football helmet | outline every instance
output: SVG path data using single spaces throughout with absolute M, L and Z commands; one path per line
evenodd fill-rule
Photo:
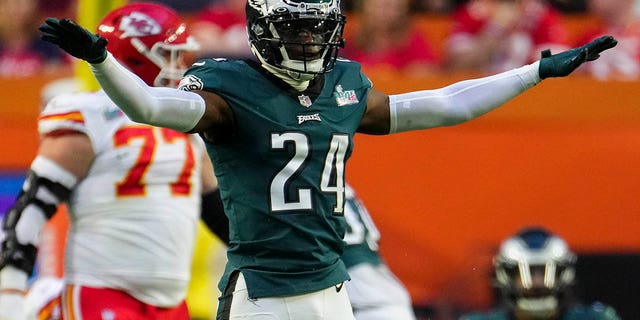
M 518 316 L 525 319 L 554 319 L 562 310 L 575 280 L 575 265 L 576 257 L 574 253 L 570 251 L 564 240 L 542 228 L 527 228 L 506 240 L 501 244 L 499 252 L 494 259 L 495 273 L 495 284 L 501 293 L 504 299 Z
M 346 18 L 341 13 L 339 0 L 248 0 L 246 5 L 247 29 L 250 45 L 253 52 L 261 62 L 277 69 L 313 77 L 318 74 L 328 72 L 333 68 L 340 48 L 344 47 L 343 31 Z
M 185 24 L 177 13 L 162 5 L 151 3 L 138 2 L 122 6 L 106 15 L 97 27 L 98 34 L 108 40 L 107 48 L 117 60 L 143 79 L 147 84 L 155 86 L 176 86 L 186 70 L 186 66 L 181 60 L 181 51 L 194 51 L 199 49 L 197 42 L 189 35 Z

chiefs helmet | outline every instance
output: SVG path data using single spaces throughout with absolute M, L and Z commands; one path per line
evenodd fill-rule
M 176 12 L 159 4 L 138 2 L 126 5 L 112 11 L 98 24 L 98 34 L 108 40 L 107 48 L 117 60 L 143 79 L 147 84 L 157 86 L 176 86 L 185 71 L 186 71 L 180 60 L 180 51 L 196 51 L 200 47 L 189 34 L 185 24 Z
M 495 271 L 495 284 L 502 294 L 504 299 L 520 318 L 533 319 L 552 319 L 562 312 L 562 309 L 568 301 L 570 292 L 575 280 L 575 268 L 576 256 L 569 249 L 564 240 L 542 228 L 527 228 L 509 238 L 502 243 L 498 254 L 494 259 Z
M 250 45 L 253 52 L 261 62 L 277 69 L 296 73 L 311 78 L 316 75 L 330 71 L 334 66 L 339 48 L 344 47 L 343 30 L 346 19 L 341 13 L 339 0 L 248 0 L 246 5 L 247 29 Z

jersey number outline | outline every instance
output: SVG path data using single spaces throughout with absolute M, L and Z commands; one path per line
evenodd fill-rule
M 125 126 L 116 131 L 113 137 L 114 147 L 128 146 L 133 139 L 142 139 L 143 143 L 135 163 L 127 173 L 122 181 L 116 183 L 116 196 L 144 196 L 146 193 L 146 185 L 143 181 L 145 175 L 153 161 L 158 141 L 153 127 Z M 160 130 L 160 135 L 163 142 L 171 144 L 176 142 L 176 140 L 184 140 L 186 157 L 181 171 L 176 180 L 170 184 L 171 194 L 178 196 L 188 196 L 191 191 L 191 184 L 189 183 L 195 164 L 195 158 L 193 149 L 187 134 L 169 129 L 165 128 L 156 128 Z
M 286 142 L 293 142 L 295 154 L 274 177 L 270 186 L 270 200 L 272 212 L 295 210 L 313 210 L 313 205 L 310 188 L 301 188 L 297 190 L 298 201 L 287 201 L 285 196 L 288 182 L 300 171 L 304 169 L 304 164 L 309 158 L 309 139 L 305 134 L 297 132 L 271 133 L 271 148 L 275 150 L 284 150 Z M 346 155 L 349 143 L 349 136 L 345 134 L 334 134 L 330 142 L 328 151 L 326 155 L 319 186 L 322 192 L 335 193 L 336 201 L 333 211 L 335 215 L 343 215 L 344 211 L 345 192 L 344 173 Z

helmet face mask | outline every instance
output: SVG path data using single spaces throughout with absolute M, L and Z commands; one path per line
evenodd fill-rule
M 109 13 L 98 25 L 98 34 L 108 40 L 107 48 L 120 62 L 150 85 L 176 87 L 186 69 L 181 57 L 182 51 L 194 51 L 200 48 L 193 38 L 189 36 L 185 25 L 177 13 L 164 6 L 151 3 L 133 3 L 119 8 Z
M 147 51 L 143 51 L 143 54 L 156 65 L 160 69 L 153 81 L 153 86 L 176 87 L 186 71 L 186 66 L 183 60 L 182 53 L 185 51 L 197 51 L 198 45 L 193 39 L 189 37 L 184 44 L 167 44 L 163 42 L 157 42 Z
M 300 1 L 288 0 L 249 0 L 246 7 L 249 41 L 253 52 L 262 62 L 278 69 L 296 73 L 315 75 L 327 72 L 333 68 L 339 49 L 345 45 L 342 36 L 345 21 L 345 17 L 340 13 L 339 1 L 333 0 Z
M 521 319 L 552 319 L 560 313 L 575 279 L 575 273 L 574 266 L 576 258 L 562 239 L 538 228 L 526 229 L 502 243 L 499 254 L 494 258 L 495 272 L 495 284 L 508 304 Z

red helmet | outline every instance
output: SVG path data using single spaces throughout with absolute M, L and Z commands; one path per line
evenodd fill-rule
M 176 86 L 185 71 L 179 60 L 181 51 L 194 51 L 200 48 L 187 31 L 186 26 L 178 14 L 171 9 L 158 4 L 137 2 L 123 6 L 110 12 L 98 25 L 98 34 L 108 40 L 107 48 L 117 60 L 143 79 L 147 84 L 155 86 Z

